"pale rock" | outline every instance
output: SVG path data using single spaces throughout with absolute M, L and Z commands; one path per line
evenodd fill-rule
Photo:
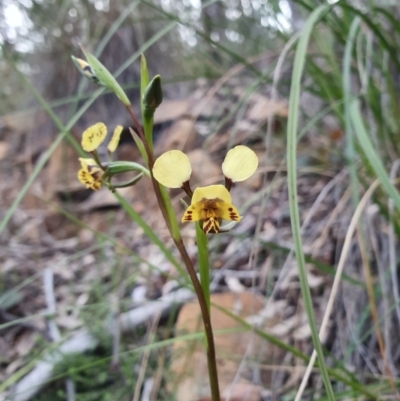
M 211 319 L 214 332 L 223 331 L 223 334 L 215 334 L 215 345 L 217 353 L 217 364 L 222 400 L 230 393 L 230 400 L 242 400 L 261 401 L 261 394 L 257 386 L 253 388 L 248 376 L 250 372 L 248 368 L 243 369 L 242 377 L 236 378 L 239 367 L 245 356 L 251 360 L 255 359 L 260 362 L 275 362 L 283 356 L 277 347 L 261 341 L 259 337 L 250 331 L 236 330 L 243 326 L 215 306 L 211 306 Z M 173 393 L 177 401 L 187 401 L 210 400 L 210 395 L 207 368 L 207 360 L 204 345 L 204 338 L 194 341 L 176 339 L 172 350 L 171 377 L 167 379 L 169 392 Z M 211 304 L 215 304 L 245 319 L 257 313 L 263 308 L 264 299 L 251 292 L 245 291 L 238 293 L 211 294 Z M 202 332 L 202 323 L 199 304 L 195 301 L 184 306 L 180 311 L 176 325 L 176 335 Z M 264 322 L 264 328 L 272 326 L 277 322 L 272 320 Z

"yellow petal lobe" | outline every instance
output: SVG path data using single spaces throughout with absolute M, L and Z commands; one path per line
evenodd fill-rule
M 81 144 L 83 149 L 88 152 L 91 152 L 97 149 L 104 140 L 107 134 L 107 129 L 104 123 L 99 122 L 85 130 L 82 136 L 82 140 Z
M 122 131 L 123 131 L 123 126 L 119 125 L 114 129 L 113 135 L 109 143 L 107 148 L 110 153 L 113 153 L 116 149 L 119 143 Z
M 245 180 L 254 174 L 258 166 L 258 158 L 254 151 L 247 147 L 242 145 L 240 145 L 235 147 L 228 152 L 222 165 L 222 168 L 224 176 L 232 180 L 232 182 L 236 182 Z
M 91 174 L 101 171 L 101 169 L 97 164 L 95 160 L 91 158 L 79 158 L 79 160 L 81 164 L 82 169 L 90 173 Z
M 153 168 L 153 175 L 158 182 L 168 188 L 181 188 L 184 182 L 189 181 L 192 170 L 190 162 L 186 154 L 178 150 L 171 150 L 161 155 L 155 162 Z
M 232 204 L 225 202 L 221 202 L 217 201 L 216 203 L 217 209 L 217 217 L 225 220 L 240 221 L 241 218 L 238 211 Z
M 203 202 L 198 202 L 190 205 L 186 210 L 182 218 L 182 223 L 187 222 L 195 222 L 200 220 L 204 217 L 202 217 L 203 206 Z
M 230 204 L 232 202 L 230 192 L 222 185 L 210 185 L 212 186 L 200 187 L 196 188 L 193 194 L 192 200 L 192 204 L 196 203 L 204 199 L 218 199 Z

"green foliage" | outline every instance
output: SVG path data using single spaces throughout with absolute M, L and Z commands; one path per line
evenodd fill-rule
M 53 375 L 59 379 L 52 383 L 47 390 L 40 395 L 32 399 L 35 401 L 61 401 L 66 399 L 65 378 L 69 378 L 74 382 L 77 401 L 123 401 L 131 399 L 132 394 L 135 384 L 136 376 L 133 371 L 132 367 L 137 363 L 137 354 L 125 353 L 121 355 L 119 367 L 113 369 L 110 365 L 110 361 L 107 350 L 103 350 L 103 354 L 98 349 L 97 352 L 92 354 L 75 354 L 67 356 L 58 364 L 54 370 Z

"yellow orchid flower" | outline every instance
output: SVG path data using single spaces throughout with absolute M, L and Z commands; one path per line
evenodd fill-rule
M 240 144 L 228 152 L 222 165 L 222 169 L 225 177 L 225 186 L 221 185 L 213 185 L 204 187 L 200 187 L 195 190 L 191 199 L 191 203 L 183 215 L 182 222 L 200 222 L 205 233 L 220 233 L 220 228 L 221 220 L 240 221 L 241 218 L 237 209 L 233 206 L 229 191 L 233 182 L 243 181 L 253 175 L 258 166 L 258 159 L 255 153 L 249 148 Z M 153 174 L 155 179 L 161 184 L 170 188 L 183 188 L 187 194 L 191 195 L 189 181 L 192 170 L 190 162 L 187 156 L 182 152 L 178 150 L 171 150 L 161 155 L 155 162 L 153 168 Z
M 229 191 L 222 185 L 211 185 L 211 186 L 195 188 L 190 206 L 186 210 L 182 218 L 182 222 L 191 222 L 202 221 L 202 228 L 205 233 L 219 233 L 221 220 L 227 220 L 240 221 L 241 218 L 238 211 L 231 203 L 231 197 Z
M 88 188 L 95 190 L 101 189 L 102 183 L 101 179 L 104 173 L 104 168 L 100 163 L 97 154 L 97 149 L 104 141 L 107 135 L 107 129 L 104 123 L 100 122 L 91 126 L 83 132 L 81 144 L 84 150 L 93 154 L 94 158 L 79 158 L 81 164 L 81 168 L 78 172 L 78 180 Z M 107 148 L 110 155 L 115 151 L 119 143 L 121 134 L 123 130 L 122 126 L 118 125 L 115 129 Z
M 95 190 L 99 190 L 102 185 L 101 179 L 103 172 L 101 168 L 97 164 L 95 160 L 90 158 L 79 158 L 81 164 L 81 168 L 78 172 L 78 180 L 88 188 Z

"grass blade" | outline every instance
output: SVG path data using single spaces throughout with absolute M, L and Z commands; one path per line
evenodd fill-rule
M 188 283 L 189 283 L 188 275 L 177 260 L 175 258 L 172 253 L 168 250 L 164 244 L 154 232 L 147 224 L 144 220 L 132 207 L 126 199 L 122 197 L 119 193 L 115 192 L 114 194 L 126 212 L 131 218 L 135 222 L 142 228 L 145 234 L 154 244 L 158 246 L 160 250 L 165 256 L 176 268 L 183 279 Z
M 302 243 L 297 191 L 296 157 L 297 143 L 298 115 L 301 87 L 301 79 L 304 67 L 307 52 L 307 48 L 312 29 L 324 12 L 328 10 L 330 6 L 324 5 L 314 10 L 306 22 L 303 29 L 296 52 L 292 77 L 292 82 L 290 94 L 288 123 L 287 134 L 287 165 L 289 201 L 290 213 L 296 258 L 298 266 L 300 284 L 305 308 L 312 336 L 313 344 L 316 351 L 323 380 L 327 394 L 329 400 L 334 401 L 335 397 L 330 381 L 329 375 L 325 364 L 323 352 L 316 325 L 312 302 L 311 295 L 307 280 L 307 274 L 304 255 L 302 248 Z
M 386 193 L 393 201 L 396 208 L 400 213 L 400 195 L 392 183 L 379 156 L 376 151 L 368 134 L 363 123 L 359 108 L 359 102 L 355 98 L 350 105 L 350 115 L 353 127 L 361 147 L 365 154 L 370 164 Z

